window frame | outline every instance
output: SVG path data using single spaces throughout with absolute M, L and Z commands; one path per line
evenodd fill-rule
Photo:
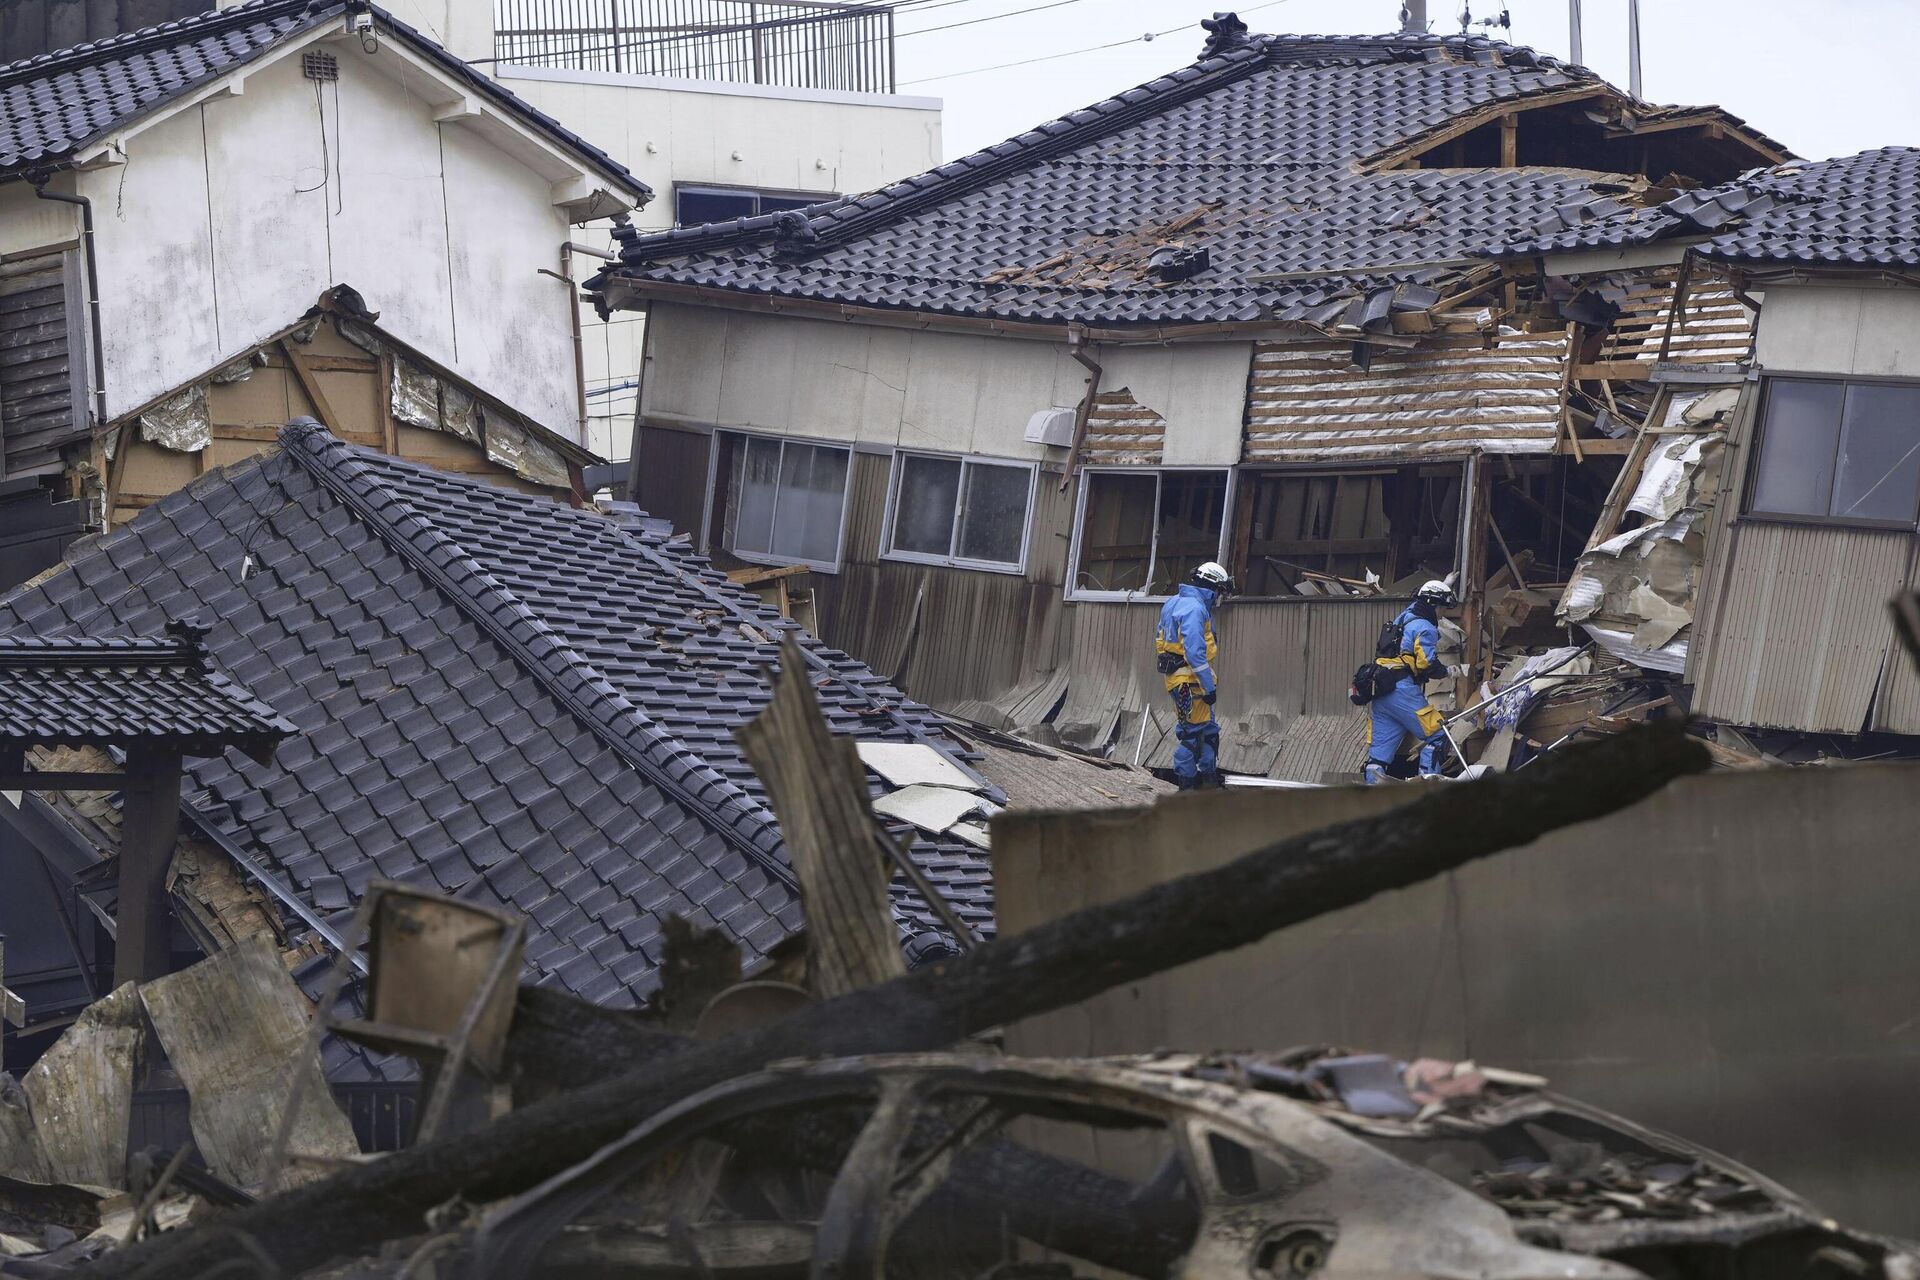
M 880 537 L 880 560 L 895 561 L 1025 576 L 1030 555 L 1034 514 L 1040 463 L 973 453 L 965 454 L 923 449 L 895 448 L 889 464 L 889 478 Z M 964 492 L 968 466 L 983 465 L 1025 469 L 1028 473 L 1025 510 L 1021 530 L 1020 549 L 1017 563 L 980 560 L 952 554 L 943 555 L 894 549 L 893 544 L 900 490 L 904 478 L 905 460 L 912 457 L 960 462 L 961 480 L 949 536 L 949 548 L 956 548 L 963 506 L 959 495 Z
M 716 550 L 745 563 L 772 567 L 803 566 L 818 572 L 837 575 L 845 561 L 847 529 L 850 512 L 857 452 L 851 443 L 732 428 L 716 428 L 711 432 L 707 491 L 702 520 L 700 546 L 702 554 L 711 555 Z M 847 461 L 833 560 L 829 562 L 757 552 L 738 552 L 720 542 L 715 530 L 715 516 L 721 514 L 720 489 L 729 479 L 718 472 L 722 436 L 730 436 L 744 441 L 756 439 L 777 443 L 782 450 L 776 475 L 784 473 L 784 454 L 788 444 L 836 450 L 846 453 Z M 775 483 L 775 509 L 777 513 L 778 487 Z
M 1905 386 L 1920 393 L 1920 380 L 1897 376 L 1799 372 L 1769 369 L 1762 374 L 1760 400 L 1753 415 L 1751 444 L 1744 465 L 1743 484 L 1736 521 L 1824 528 L 1844 528 L 1885 531 L 1920 532 L 1920 500 L 1916 500 L 1915 517 L 1898 521 L 1767 511 L 1753 506 L 1768 438 L 1768 416 L 1775 382 L 1812 382 L 1834 384 L 1843 387 L 1841 418 L 1835 434 L 1835 484 L 1838 478 L 1838 449 L 1845 432 L 1846 397 L 1843 390 L 1851 385 Z M 1829 490 L 1828 503 L 1831 509 L 1832 495 Z
M 822 203 L 840 198 L 840 192 L 813 192 L 746 185 L 733 185 L 722 183 L 692 181 L 674 183 L 672 193 L 672 209 L 675 227 L 707 225 L 699 223 L 680 223 L 680 198 L 683 193 L 712 196 L 751 197 L 755 202 L 755 211 L 739 217 L 752 217 L 763 216 L 765 211 L 760 208 L 761 201 L 768 198 L 784 201 L 801 201 L 803 206 Z
M 1171 594 L 1150 594 L 1154 564 L 1157 558 L 1162 478 L 1167 473 L 1225 473 L 1227 479 L 1222 512 L 1222 530 L 1214 559 L 1225 565 L 1231 543 L 1238 493 L 1240 468 L 1236 466 L 1204 465 L 1142 466 L 1119 464 L 1083 465 L 1077 469 L 1074 510 L 1064 593 L 1067 602 L 1163 602 L 1172 598 Z M 1105 473 L 1128 475 L 1153 474 L 1156 483 L 1152 539 L 1150 543 L 1146 578 L 1148 586 L 1136 591 L 1082 589 L 1077 586 L 1089 489 L 1088 476 Z
M 1243 473 L 1250 486 L 1257 486 L 1263 477 L 1309 478 L 1329 476 L 1353 477 L 1416 472 L 1427 469 L 1457 468 L 1460 492 L 1454 509 L 1456 527 L 1452 551 L 1452 572 L 1467 563 L 1468 534 L 1477 463 L 1473 455 L 1439 455 L 1414 459 L 1386 459 L 1367 462 L 1342 461 L 1241 464 L 1235 474 Z M 1243 587 L 1236 599 L 1266 603 L 1293 604 L 1338 602 L 1344 600 L 1412 600 L 1413 595 L 1343 596 L 1311 596 L 1294 593 L 1257 595 L 1247 589 L 1253 578 L 1251 564 L 1222 560 Z M 1245 549 L 1236 542 L 1232 550 L 1237 558 Z M 1239 517 L 1237 504 L 1229 510 L 1230 517 Z

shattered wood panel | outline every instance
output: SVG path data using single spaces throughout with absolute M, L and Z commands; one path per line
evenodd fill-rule
M 1550 453 L 1561 426 L 1565 334 L 1531 335 L 1505 331 L 1490 350 L 1475 339 L 1442 339 L 1411 350 L 1375 350 L 1368 370 L 1352 367 L 1352 343 L 1262 343 L 1256 347 L 1248 392 L 1246 462 L 1307 462 L 1340 459 L 1458 456 L 1471 452 Z
M 1909 533 L 1769 523 L 1748 519 L 1736 525 L 1728 542 L 1725 587 L 1707 633 L 1695 639 L 1713 651 L 1697 690 L 1695 711 L 1710 718 L 1747 726 L 1852 734 L 1863 731 L 1894 631 L 1886 605 L 1905 579 L 1912 539 Z
M 1088 414 L 1081 459 L 1086 464 L 1122 464 L 1157 466 L 1162 462 L 1168 422 L 1155 410 L 1138 402 L 1128 387 L 1099 392 Z
M 816 997 L 829 998 L 879 984 L 906 973 L 888 893 L 889 872 L 876 843 L 876 828 L 868 799 L 865 773 L 852 739 L 832 735 L 823 716 L 798 645 L 789 639 L 783 647 L 780 670 L 769 706 L 735 733 L 765 785 L 781 825 L 786 852 L 800 881 L 809 944 L 809 984 Z
M 28 1073 L 24 1084 L 49 1172 L 54 1181 L 109 1187 L 124 1185 L 135 1071 L 144 1025 L 138 989 L 129 982 L 87 1008 Z
M 1670 342 L 1666 335 L 1679 269 L 1669 268 L 1638 278 L 1624 289 L 1620 313 L 1610 328 L 1597 359 L 1602 362 L 1630 361 L 1658 362 L 1664 341 L 1668 346 L 1668 361 L 1691 363 L 1730 363 L 1746 360 L 1750 354 L 1754 335 L 1754 315 L 1734 296 L 1730 283 L 1695 270 L 1682 315 L 1674 320 Z
M 257 938 L 141 988 L 139 992 L 167 1057 L 189 1092 L 194 1141 L 216 1174 L 240 1186 L 257 1185 L 267 1177 L 274 1140 L 297 1075 L 306 1075 L 302 1104 L 287 1145 L 290 1152 L 349 1159 L 360 1151 L 351 1125 L 330 1094 L 318 1055 L 309 1040 L 310 1006 L 270 945 Z M 297 1166 L 287 1176 L 300 1178 Z

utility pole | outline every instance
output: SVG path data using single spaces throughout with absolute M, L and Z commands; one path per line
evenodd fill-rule
M 1584 65 L 1581 0 L 1569 0 L 1570 41 L 1570 61 L 1576 65 Z
M 1426 0 L 1404 0 L 1401 10 L 1401 33 L 1425 34 L 1428 29 Z
M 1639 0 L 1629 0 L 1628 12 L 1629 30 L 1629 72 L 1630 92 L 1635 99 L 1643 98 Z

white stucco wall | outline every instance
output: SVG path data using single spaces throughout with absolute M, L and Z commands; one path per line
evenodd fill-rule
M 434 121 L 447 96 L 389 47 L 367 56 L 356 42 L 332 42 L 341 72 L 337 84 L 317 85 L 302 76 L 298 52 L 248 72 L 240 93 L 199 102 L 130 136 L 126 161 L 80 173 L 76 188 L 95 203 L 109 415 L 128 411 L 295 321 L 327 287 L 340 282 L 358 288 L 387 329 L 559 433 L 578 436 L 572 341 L 563 285 L 538 271 L 553 268 L 570 229 L 565 211 L 555 205 L 552 180 L 511 157 L 466 123 Z M 21 238 L 9 215 L 0 239 Z
M 1773 284 L 1763 298 L 1756 348 L 1758 362 L 1769 371 L 1920 378 L 1920 290 L 1908 287 L 1851 288 L 1817 284 Z
M 77 241 L 80 235 L 80 210 L 75 206 L 39 199 L 27 183 L 19 182 L 0 186 L 0 255 L 30 252 L 47 246 Z
M 1243 428 L 1253 344 L 1248 341 L 1150 346 L 1099 346 L 1094 355 L 1102 365 L 1101 391 L 1128 389 L 1136 401 L 1154 410 L 1168 423 L 1162 460 L 1168 465 L 1231 465 L 1239 461 L 1243 446 Z
M 1043 459 L 1048 449 L 1024 440 L 1026 422 L 1041 409 L 1075 404 L 1084 393 L 1087 374 L 1061 344 L 735 312 L 715 308 L 664 304 L 655 307 L 643 411 L 649 418 L 893 447 L 905 446 L 1024 459 Z
M 495 71 L 503 85 L 601 146 L 656 190 L 657 200 L 634 216 L 636 226 L 661 229 L 673 225 L 673 190 L 676 183 L 753 187 L 826 194 L 858 193 L 935 166 L 941 159 L 941 105 L 939 99 L 804 90 L 503 65 Z

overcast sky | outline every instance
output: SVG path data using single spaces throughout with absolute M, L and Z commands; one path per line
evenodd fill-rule
M 1920 77 L 1913 58 L 1920 39 L 1920 0 L 1641 0 L 1644 95 L 1657 103 L 1720 104 L 1803 156 L 1819 158 L 1894 144 L 1920 145 Z M 1232 0 L 957 0 L 900 14 L 901 32 L 971 23 L 899 39 L 897 57 L 902 92 L 943 98 L 946 157 L 957 157 L 1171 70 L 1196 58 L 1206 35 L 1196 24 Z M 1249 0 L 1237 8 L 1253 31 L 1365 34 L 1397 29 L 1400 0 Z M 1623 89 L 1628 83 L 1627 0 L 1584 0 L 1585 62 Z M 1564 57 L 1568 54 L 1567 0 L 1512 0 L 1510 41 Z M 1428 0 L 1433 31 L 1458 32 L 1459 0 Z M 951 74 L 1128 39 L 1133 43 L 991 72 Z M 1471 0 L 1475 19 L 1499 13 L 1495 0 Z M 1137 36 L 1181 28 L 1143 44 Z

